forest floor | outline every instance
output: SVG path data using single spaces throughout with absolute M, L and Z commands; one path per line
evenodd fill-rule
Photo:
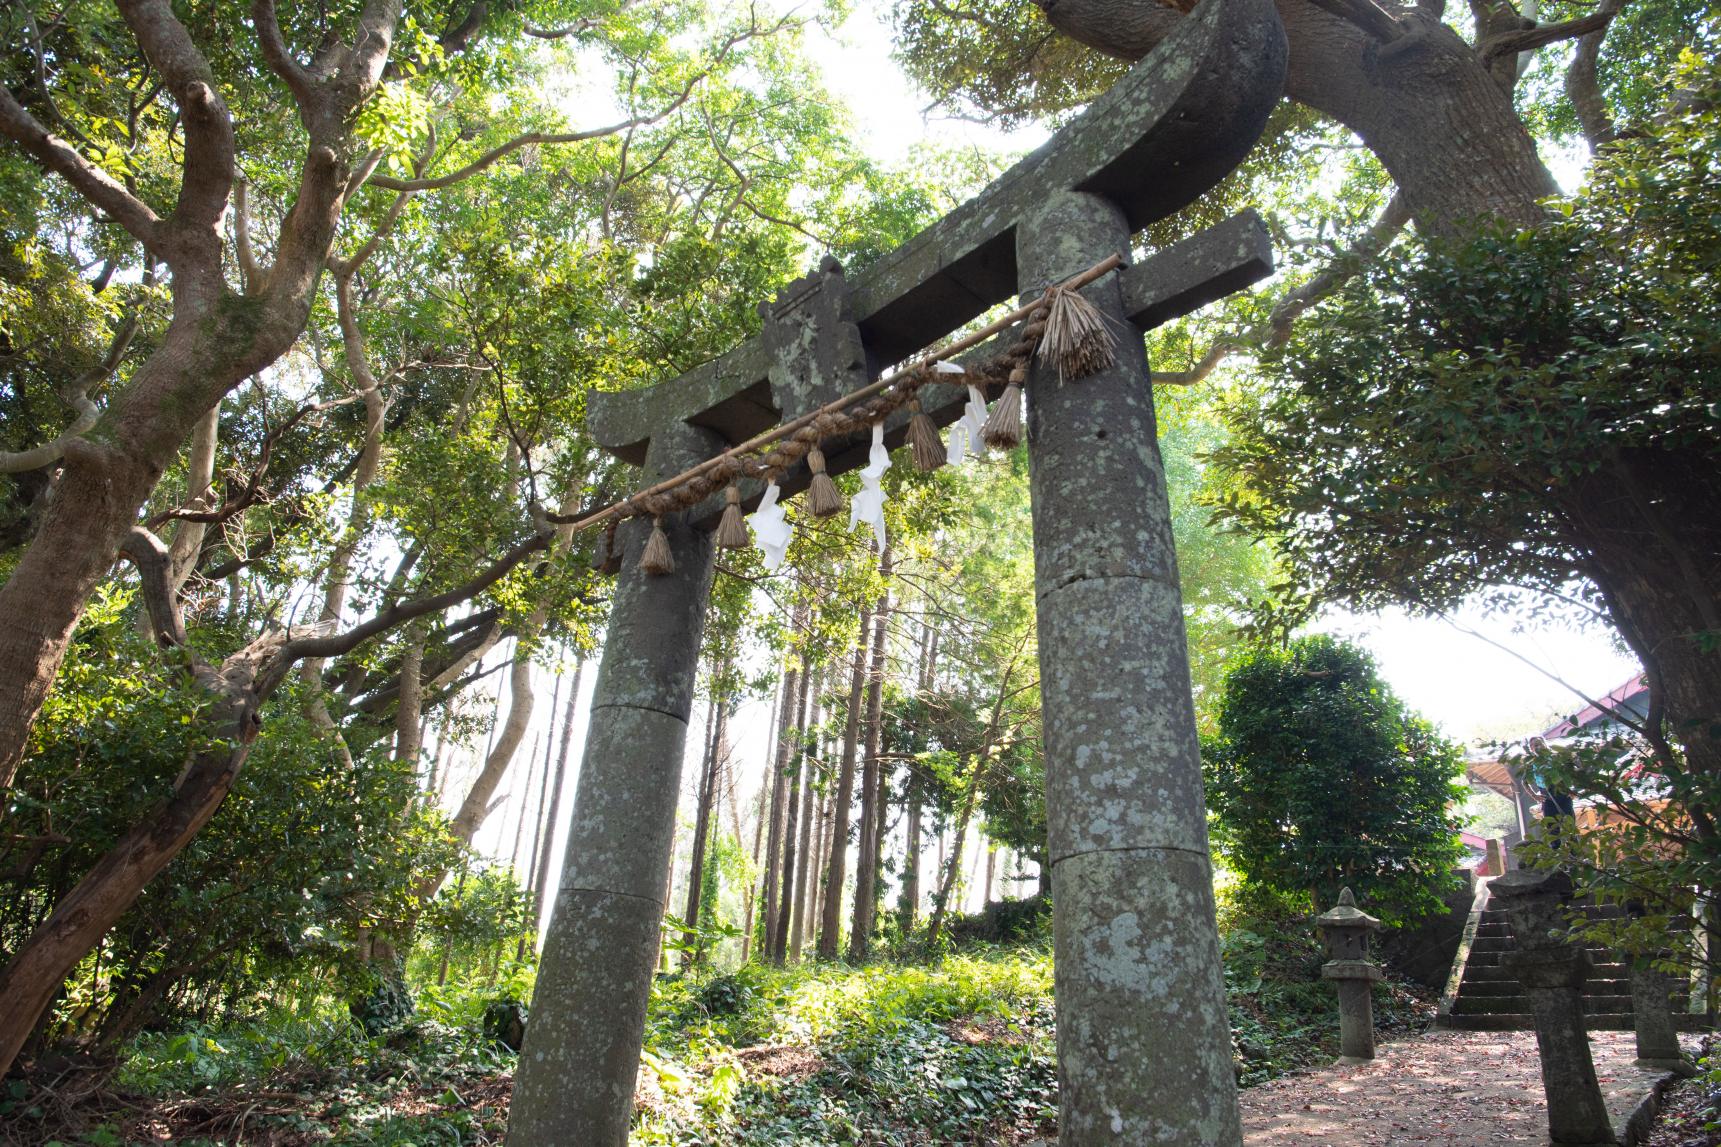
M 740 969 L 696 977 L 660 976 L 654 990 L 636 1101 L 634 1144 L 698 1147 L 929 1147 L 962 1144 L 1015 1147 L 1053 1134 L 1057 1099 L 1050 948 L 1044 939 L 954 953 L 933 961 Z M 114 1071 L 73 1063 L 47 1064 L 0 1092 L 0 1145 L 115 1147 L 137 1143 L 206 1147 L 238 1143 L 290 1147 L 315 1144 L 474 1147 L 503 1141 L 514 1057 L 485 1034 L 482 1016 L 496 988 L 467 990 L 421 989 L 417 1020 L 384 1036 L 368 1036 L 335 1011 L 288 1019 L 272 1016 L 140 1037 Z M 1331 988 L 1318 979 L 1319 953 L 1281 930 L 1237 928 L 1226 940 L 1226 963 L 1239 1077 L 1246 1087 L 1335 1056 L 1338 1035 Z M 1388 983 L 1377 997 L 1378 1014 L 1390 1037 L 1420 1032 L 1433 1016 L 1431 994 Z
M 961 952 L 927 962 L 741 969 L 696 977 L 659 976 L 652 1000 L 636 1099 L 635 1147 L 1015 1147 L 1055 1143 L 1057 1091 L 1049 945 L 1042 941 Z M 30 1077 L 0 1084 L 0 1145 L 81 1147 L 266 1145 L 270 1147 L 481 1147 L 503 1142 L 515 1057 L 486 1034 L 483 1016 L 499 987 L 480 984 L 469 989 L 421 989 L 417 1019 L 384 1035 L 369 1036 L 339 1013 L 272 1017 L 140 1037 L 117 1066 L 41 1063 Z M 1331 988 L 1318 979 L 1319 954 L 1282 929 L 1234 928 L 1225 941 L 1227 985 L 1249 1147 L 1545 1143 L 1545 1115 L 1532 1034 L 1430 1032 L 1433 994 L 1393 981 L 1378 987 L 1379 1060 L 1361 1068 L 1334 1068 L 1338 1037 Z M 1676 1089 L 1653 1147 L 1721 1147 L 1708 1131 L 1711 1086 Z M 1650 1085 L 1631 1065 L 1630 1033 L 1595 1033 L 1598 1073 L 1623 1118 Z

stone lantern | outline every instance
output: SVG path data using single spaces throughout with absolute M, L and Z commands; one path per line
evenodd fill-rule
M 1383 971 L 1370 959 L 1371 934 L 1381 927 L 1380 921 L 1357 908 L 1352 891 L 1347 887 L 1341 891 L 1337 905 L 1317 918 L 1317 925 L 1329 959 L 1322 967 L 1322 977 L 1336 982 L 1340 1007 L 1341 1064 L 1359 1064 L 1371 1061 L 1375 1054 L 1372 1008 L 1372 983 L 1383 978 Z

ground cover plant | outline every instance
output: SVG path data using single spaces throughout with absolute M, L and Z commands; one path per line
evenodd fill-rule
M 633 1142 L 678 1147 L 813 1144 L 892 1145 L 1025 1142 L 1055 1132 L 1057 1092 L 1050 942 L 1044 931 L 1014 944 L 967 946 L 922 962 L 734 967 L 660 976 L 653 992 Z M 530 996 L 531 965 L 504 961 L 492 980 L 482 951 L 456 965 L 441 988 L 434 981 L 436 960 L 412 961 L 417 1011 L 409 1022 L 372 1034 L 346 1011 L 310 995 L 255 1017 L 146 1033 L 126 1044 L 111 1077 L 68 1061 L 58 1077 L 13 1081 L 0 1100 L 0 1144 L 57 1142 L 76 1147 L 138 1142 L 435 1145 L 500 1143 L 516 1056 L 487 1021 L 495 1003 Z M 1337 1055 L 1336 1007 L 1309 921 L 1282 901 L 1254 893 L 1225 899 L 1225 963 L 1239 1082 L 1248 1086 Z M 1377 1018 L 1385 1039 L 1422 1030 L 1432 1011 L 1427 992 L 1391 979 L 1377 993 Z

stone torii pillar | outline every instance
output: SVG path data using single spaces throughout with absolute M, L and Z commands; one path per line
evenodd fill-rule
M 509 1143 L 626 1147 L 632 1111 L 632 1096 L 667 890 L 666 882 L 703 626 L 712 575 L 713 537 L 679 513 L 663 519 L 676 567 L 666 576 L 648 576 L 638 566 L 652 523 L 636 518 L 617 529 L 620 569 L 579 774 L 564 865 L 540 964 L 510 1111 Z M 722 443 L 712 432 L 684 426 L 666 428 L 653 440 L 645 468 L 648 479 L 670 477 L 720 451 Z
M 1177 1144 L 1189 1147 L 1237 1147 L 1241 1138 L 1208 854 L 1205 805 L 1170 509 L 1157 439 L 1153 396 L 1141 337 L 1126 316 L 1120 283 L 1114 276 L 1084 291 L 1121 337 L 1114 367 L 1081 380 L 1060 381 L 1055 367 L 1036 365 L 1027 390 L 1030 475 L 1055 945 L 1061 1144 Z M 1114 252 L 1127 257 L 1131 230 L 1116 205 L 1096 195 L 1069 191 L 1050 198 L 1017 232 L 1023 296 L 1032 296 Z

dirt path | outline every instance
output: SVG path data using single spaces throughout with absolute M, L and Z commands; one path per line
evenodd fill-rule
M 1435 1031 L 1416 1038 L 1381 1045 L 1377 1060 L 1366 1066 L 1316 1069 L 1289 1075 L 1241 1093 L 1246 1147 L 1375 1147 L 1404 1144 L 1441 1144 L 1453 1147 L 1490 1147 L 1499 1143 L 1547 1144 L 1546 1115 L 1533 1032 L 1463 1032 Z M 1660 1073 L 1633 1067 L 1633 1034 L 1628 1032 L 1591 1032 L 1592 1055 L 1617 1129 L 1650 1090 Z

